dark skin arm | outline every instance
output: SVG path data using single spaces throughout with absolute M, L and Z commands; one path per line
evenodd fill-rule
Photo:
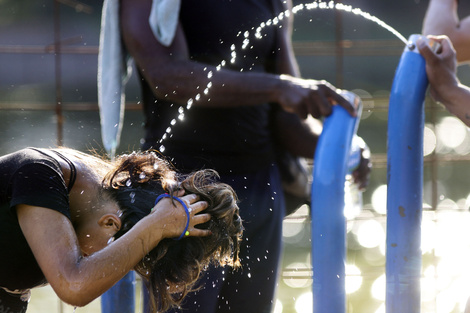
M 184 103 L 206 87 L 210 80 L 212 84 L 208 98 L 203 98 L 194 104 L 199 106 L 230 107 L 244 105 L 256 105 L 268 102 L 278 103 L 285 111 L 295 113 L 304 118 L 309 114 L 317 118 L 331 114 L 331 107 L 335 102 L 346 108 L 352 114 L 356 114 L 351 104 L 335 92 L 335 88 L 326 82 L 322 81 L 300 79 L 292 76 L 266 73 L 241 72 L 224 69 L 218 71 L 215 67 L 189 60 L 185 36 L 179 24 L 175 37 L 170 47 L 165 47 L 156 40 L 147 22 L 152 2 L 151 0 L 121 0 L 121 11 L 120 15 L 123 41 L 129 52 L 147 80 L 153 88 L 155 95 L 160 98 L 166 97 L 170 100 L 179 103 Z M 210 71 L 214 76 L 210 79 L 207 76 Z
M 430 91 L 433 98 L 443 104 L 449 112 L 457 117 L 468 126 L 470 126 L 470 95 L 470 88 L 460 83 L 457 77 L 457 67 L 456 52 L 447 36 L 427 36 L 441 44 L 440 50 L 434 53 L 429 46 L 422 40 L 418 41 L 418 47 L 421 54 L 426 60 L 426 71 L 430 85 Z
M 310 159 L 314 157 L 319 137 L 322 129 L 320 121 L 312 118 L 306 119 L 302 119 L 295 114 L 285 111 L 277 112 L 276 118 L 280 121 L 282 120 L 282 131 L 278 137 L 283 145 L 291 154 Z M 277 60 L 277 72 L 290 75 L 294 77 L 300 77 L 300 71 L 292 47 L 292 18 L 287 20 L 285 18 L 283 28 L 278 33 L 278 40 L 280 48 Z M 369 147 L 365 147 L 361 149 L 361 159 L 357 170 L 352 173 L 353 179 L 357 183 L 360 190 L 364 190 L 369 183 L 371 168 Z M 289 0 L 285 9 L 289 9 L 291 4 Z
M 285 123 L 282 129 L 285 147 L 295 155 L 312 158 L 314 154 L 319 134 L 305 119 L 310 115 L 317 119 L 331 114 L 333 105 L 343 106 L 351 115 L 356 116 L 355 108 L 345 99 L 336 92 L 336 88 L 327 82 L 300 78 L 300 74 L 291 44 L 292 16 L 283 20 L 283 27 L 278 31 L 279 41 L 278 59 L 275 73 L 238 72 L 222 68 L 218 71 L 215 67 L 189 60 L 189 55 L 184 32 L 179 24 L 174 39 L 169 47 L 165 47 L 156 40 L 147 21 L 152 4 L 152 0 L 121 0 L 121 10 L 120 17 L 122 36 L 125 46 L 146 79 L 151 85 L 156 97 L 165 98 L 178 103 L 184 103 L 199 93 L 211 82 L 212 86 L 207 97 L 202 97 L 200 101 L 195 102 L 194 105 L 211 107 L 232 107 L 242 105 L 256 105 L 268 102 L 277 103 L 281 109 L 278 116 Z M 213 73 L 212 79 L 208 78 L 208 72 Z M 291 5 L 291 1 L 286 1 L 287 8 Z
M 458 0 L 430 0 L 423 23 L 423 35 L 445 35 L 449 37 L 456 51 L 457 61 L 460 62 L 466 62 L 470 61 L 470 16 L 460 19 L 458 15 Z

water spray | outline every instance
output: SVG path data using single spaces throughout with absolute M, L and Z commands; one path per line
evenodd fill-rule
M 350 154 L 353 139 L 357 130 L 359 118 L 352 117 L 341 106 L 334 106 L 332 115 L 325 119 L 324 127 L 316 151 L 323 151 L 315 155 L 314 180 L 312 186 L 312 248 L 314 313 L 341 313 L 346 311 L 345 274 L 346 248 L 346 223 L 344 212 L 345 178 L 354 156 Z M 406 48 L 396 74 L 390 104 L 394 106 L 410 107 L 405 109 L 421 111 L 414 104 L 423 102 L 427 82 L 424 70 L 424 61 L 416 50 L 416 35 L 408 41 L 400 33 L 376 17 L 357 8 L 332 1 L 314 1 L 310 3 L 300 4 L 274 18 L 263 23 L 255 30 L 254 37 L 258 39 L 263 38 L 262 31 L 265 27 L 275 26 L 285 17 L 303 10 L 338 10 L 360 16 L 379 25 L 389 31 L 405 44 Z M 408 116 L 408 112 L 397 112 L 394 111 L 389 117 L 389 182 L 393 180 L 393 186 L 398 184 L 394 181 L 398 176 L 410 174 L 422 177 L 422 144 L 423 120 L 419 112 L 413 117 Z M 413 238 L 403 235 L 396 241 L 393 234 L 387 237 L 387 248 L 395 248 L 387 258 L 387 274 L 392 276 L 387 282 L 387 313 L 419 312 L 419 282 L 418 257 L 415 252 L 406 269 L 398 265 L 397 258 L 404 257 L 402 241 L 412 240 L 409 246 L 415 251 L 420 242 L 420 236 Z M 400 159 L 399 151 L 403 148 L 402 136 L 397 134 L 408 133 L 400 127 L 409 127 L 413 129 L 417 141 L 421 140 L 420 150 L 413 142 L 413 152 L 421 151 L 421 165 L 415 157 L 410 163 L 418 162 L 409 173 L 391 174 L 397 171 L 408 171 L 408 168 L 401 170 L 395 165 L 391 166 L 392 160 Z M 122 292 L 118 288 L 103 295 L 111 297 L 102 307 L 105 313 L 112 312 L 124 305 L 129 308 L 134 307 L 134 298 L 122 297 Z M 166 132 L 159 141 L 161 152 L 165 150 L 164 144 L 176 123 L 184 120 L 184 115 L 202 95 L 198 94 L 187 100 L 186 106 L 179 106 L 178 116 L 173 119 Z M 229 62 L 233 62 L 236 57 L 236 47 L 232 45 L 230 61 L 223 60 L 213 71 L 208 71 L 207 77 L 209 81 L 204 90 L 204 95 L 208 94 L 212 86 L 211 78 Z M 359 112 L 362 108 L 359 97 L 346 91 L 343 96 L 356 105 Z M 421 229 L 414 219 L 407 225 L 415 228 L 410 236 L 416 236 L 416 231 Z M 245 30 L 242 50 L 248 47 L 250 32 Z M 399 223 L 394 216 L 388 225 L 390 231 Z M 403 179 L 412 191 L 418 186 L 412 186 L 417 181 Z M 389 199 L 394 197 L 400 186 L 391 189 L 389 185 Z M 407 278 L 404 287 L 400 285 L 402 272 Z M 132 284 L 132 279 L 118 283 L 128 287 Z M 388 202 L 390 210 L 397 204 Z M 400 231 L 398 226 L 394 231 L 398 236 Z M 422 178 L 419 184 L 422 190 Z M 322 198 L 313 194 L 322 194 Z M 410 289 L 412 293 L 407 294 Z M 148 308 L 148 298 L 146 302 Z

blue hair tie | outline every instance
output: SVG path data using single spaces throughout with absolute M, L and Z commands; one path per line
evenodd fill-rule
M 184 202 L 184 201 L 179 198 L 180 197 L 172 196 L 174 197 L 171 196 L 167 193 L 159 195 L 156 199 L 155 204 L 156 205 L 161 199 L 166 198 L 171 198 L 177 201 L 182 205 L 185 210 L 187 217 L 187 222 L 184 230 L 178 238 L 174 238 L 174 240 L 179 240 L 185 236 L 185 235 L 188 236 L 189 235 L 188 226 L 189 228 L 190 217 L 190 213 L 188 208 Z

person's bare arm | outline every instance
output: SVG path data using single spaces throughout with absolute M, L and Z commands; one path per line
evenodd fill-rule
M 160 98 L 164 97 L 178 103 L 184 103 L 199 93 L 203 98 L 194 105 L 206 106 L 229 107 L 244 105 L 256 105 L 268 102 L 275 102 L 280 104 L 284 110 L 306 117 L 308 113 L 316 117 L 330 115 L 332 102 L 337 102 L 348 110 L 351 114 L 355 114 L 354 108 L 334 91 L 334 87 L 322 81 L 305 80 L 288 75 L 282 75 L 263 73 L 234 71 L 223 68 L 218 71 L 215 67 L 189 60 L 185 37 L 182 28 L 178 26 L 175 39 L 169 47 L 162 46 L 155 38 L 148 23 L 148 19 L 152 0 L 121 0 L 121 10 L 120 17 L 123 40 L 126 47 L 154 91 L 155 95 Z M 209 82 L 213 83 L 208 95 L 204 98 L 203 91 Z M 213 74 L 212 78 L 207 78 L 209 71 Z
M 37 261 L 47 280 L 59 297 L 67 303 L 77 306 L 83 306 L 95 299 L 112 286 L 128 272 L 133 269 L 140 260 L 164 238 L 178 237 L 185 225 L 186 215 L 181 205 L 176 210 L 169 199 L 164 199 L 157 204 L 154 211 L 135 225 L 131 230 L 114 242 L 103 249 L 83 258 L 72 223 L 63 215 L 50 209 L 25 205 L 17 205 L 17 212 L 20 226 Z M 207 230 L 195 229 L 194 225 L 206 222 L 211 218 L 208 214 L 195 215 L 208 205 L 204 202 L 195 202 L 197 198 L 194 194 L 183 197 L 190 202 L 192 211 L 189 230 L 192 235 L 208 235 Z
M 288 151 L 294 155 L 311 159 L 313 158 L 318 140 L 321 130 L 321 122 L 314 119 L 301 119 L 295 114 L 281 110 L 276 112 L 274 122 L 276 126 L 277 135 L 276 136 L 280 142 Z M 282 22 L 282 26 L 278 31 L 278 38 L 279 48 L 276 61 L 276 71 L 281 74 L 286 74 L 296 78 L 301 76 L 300 70 L 294 52 L 292 43 L 293 17 L 291 14 L 289 17 L 285 17 Z M 292 5 L 291 1 L 286 1 L 284 9 L 291 9 Z
M 430 1 L 423 23 L 422 35 L 444 35 L 448 36 L 457 52 L 457 58 L 458 62 L 465 62 L 470 61 L 470 15 L 460 20 L 457 12 L 458 6 L 457 0 L 430 0 Z
M 455 52 L 449 39 L 445 36 L 427 36 L 441 44 L 441 49 L 435 54 L 423 40 L 418 41 L 418 47 L 426 62 L 426 70 L 430 85 L 431 94 L 434 99 L 442 103 L 447 109 L 451 113 L 460 119 L 468 126 L 470 126 L 470 88 L 461 84 L 456 75 L 456 70 L 457 66 L 456 61 Z

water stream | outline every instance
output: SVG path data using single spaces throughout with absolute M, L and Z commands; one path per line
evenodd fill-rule
M 294 6 L 291 10 L 287 10 L 281 13 L 277 16 L 262 23 L 256 28 L 254 36 L 257 40 L 263 38 L 262 32 L 265 27 L 273 27 L 277 25 L 285 18 L 304 10 L 337 10 L 363 17 L 365 19 L 374 23 L 388 31 L 395 36 L 406 45 L 408 42 L 406 38 L 395 29 L 380 19 L 358 8 L 355 8 L 350 5 L 346 5 L 341 3 L 336 3 L 333 1 L 326 2 L 321 0 L 309 3 L 305 3 Z M 178 120 L 183 123 L 184 119 L 185 111 L 190 110 L 193 104 L 201 99 L 202 95 L 198 93 L 193 97 L 188 99 L 185 107 L 181 105 L 178 109 L 178 116 L 171 120 L 170 124 L 167 128 L 165 133 L 158 142 L 160 143 L 159 151 L 163 153 L 165 149 L 163 142 L 171 135 L 172 127 L 176 125 Z M 244 36 L 244 38 L 241 49 L 244 50 L 248 48 L 250 44 L 250 31 L 247 30 L 238 34 Z M 206 68 L 203 71 L 208 71 L 207 76 L 209 81 L 203 91 L 203 95 L 207 96 L 212 86 L 211 78 L 213 77 L 214 73 Z M 230 54 L 230 63 L 234 63 L 237 57 L 237 48 L 235 44 L 232 44 Z M 216 71 L 219 71 L 228 64 L 226 60 L 222 60 L 216 67 Z

